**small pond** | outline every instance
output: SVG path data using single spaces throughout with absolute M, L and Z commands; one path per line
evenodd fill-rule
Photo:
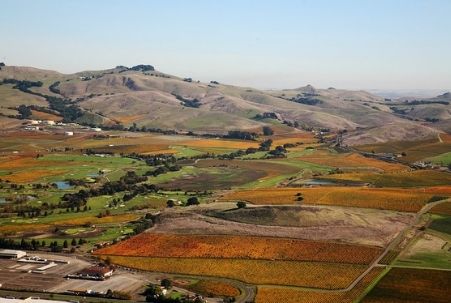
M 68 184 L 70 183 L 66 181 L 58 181 L 53 183 L 57 184 L 56 185 L 58 189 L 64 190 L 72 188 L 72 185 Z

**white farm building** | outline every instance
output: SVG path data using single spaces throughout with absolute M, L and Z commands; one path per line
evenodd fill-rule
M 0 252 L 0 258 L 12 258 L 19 259 L 24 257 L 28 254 L 24 251 L 16 250 L 5 249 L 1 249 Z

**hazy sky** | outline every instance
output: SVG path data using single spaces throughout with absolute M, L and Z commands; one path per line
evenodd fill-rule
M 49 0 L 0 0 L 0 60 L 10 65 L 21 65 L 52 69 L 67 73 L 90 69 L 102 69 L 120 65 L 152 64 L 161 71 L 181 76 L 188 76 L 204 81 L 215 80 L 226 83 L 263 88 L 290 88 L 310 84 L 320 87 L 401 89 L 424 88 L 451 88 L 451 1 L 375 0 L 284 1 L 280 0 L 266 1 L 226 0 L 222 1 L 170 0 L 151 1 Z

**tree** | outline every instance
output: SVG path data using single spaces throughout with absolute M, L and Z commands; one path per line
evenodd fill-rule
M 188 198 L 186 205 L 188 206 L 195 205 L 199 205 L 200 203 L 197 197 L 192 197 Z
M 106 295 L 107 298 L 112 298 L 113 296 L 113 291 L 110 289 L 108 289 L 105 295 Z
M 273 142 L 271 139 L 267 139 L 269 140 L 266 140 L 260 143 L 260 145 L 259 150 L 262 151 L 269 151 L 271 146 Z
M 77 244 L 77 242 L 75 238 L 73 238 L 71 242 L 71 246 L 76 246 Z
M 236 205 L 238 209 L 245 208 L 247 204 L 245 203 L 247 202 L 241 201 L 240 201 L 236 203 Z
M 104 261 L 105 264 L 109 266 L 111 265 L 111 258 L 108 256 Z
M 29 119 L 27 118 L 31 117 L 32 113 L 31 109 L 25 105 L 21 105 L 18 107 L 18 111 L 20 115 L 21 120 L 22 119 Z
M 263 126 L 262 131 L 263 129 L 263 133 L 265 136 L 269 136 L 274 134 L 274 131 L 268 126 Z
M 64 240 L 63 244 L 63 248 L 68 248 L 68 241 L 66 240 Z
M 162 279 L 161 282 L 161 286 L 167 289 L 170 289 L 172 286 L 172 281 L 166 278 L 164 279 Z
M 175 206 L 175 202 L 171 199 L 167 201 L 167 207 L 170 208 L 174 207 Z

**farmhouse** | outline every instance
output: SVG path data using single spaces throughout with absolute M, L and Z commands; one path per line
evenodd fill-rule
M 26 256 L 28 254 L 24 251 L 16 250 L 3 249 L 1 250 L 0 251 L 0 258 L 12 258 L 19 259 Z
M 113 268 L 112 268 L 108 266 L 93 266 L 86 268 L 74 274 L 69 275 L 68 277 L 71 278 L 81 279 L 96 280 L 104 280 L 112 276 L 113 274 Z
M 55 125 L 56 124 L 55 121 L 51 120 L 47 120 L 46 123 L 48 125 Z
M 64 134 L 66 136 L 72 136 L 75 134 L 71 131 L 65 131 Z

